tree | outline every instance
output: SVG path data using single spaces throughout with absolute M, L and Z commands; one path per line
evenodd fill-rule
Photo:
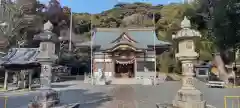
M 212 33 L 209 37 L 207 34 L 207 32 L 205 32 L 205 36 L 206 41 L 207 39 L 211 41 L 215 46 L 216 47 L 218 47 L 218 50 L 225 50 L 231 48 L 232 48 L 238 44 L 239 36 L 237 36 L 236 32 L 239 28 L 239 25 L 237 17 L 239 17 L 236 12 L 239 10 L 235 4 L 239 2 L 236 0 L 202 0 L 198 3 L 199 5 L 197 11 L 198 13 L 195 17 L 195 21 L 199 24 L 197 25 L 201 25 L 201 28 L 208 28 L 213 30 L 213 35 Z M 213 19 L 209 19 L 212 15 Z M 200 20 L 200 21 L 198 20 L 199 18 Z
M 24 23 L 20 24 L 23 26 L 24 24 L 24 27 L 20 29 L 20 33 L 21 35 L 26 34 L 25 40 L 24 38 L 25 43 L 24 47 L 37 47 L 37 44 L 35 43 L 33 43 L 33 36 L 41 31 L 44 20 L 45 22 L 46 17 L 44 13 L 43 13 L 45 6 L 36 0 L 17 0 L 16 5 L 22 12 L 22 22 Z
M 212 12 L 213 20 L 207 22 L 212 26 L 214 32 L 213 33 L 211 37 L 208 37 L 208 39 L 212 39 L 211 40 L 220 52 L 225 51 L 231 49 L 235 50 L 235 51 L 239 48 L 240 38 L 239 32 L 240 28 L 239 19 L 239 13 L 238 13 L 240 9 L 238 5 L 236 5 L 240 2 L 236 0 L 219 0 L 214 2 L 212 9 L 210 7 L 209 12 L 213 11 Z
M 56 33 L 59 37 L 61 28 L 67 26 L 68 28 L 70 18 L 67 12 L 69 12 L 69 10 L 66 10 L 70 8 L 64 7 L 65 10 L 64 11 L 60 4 L 58 0 L 50 0 L 47 7 L 46 8 L 45 14 L 47 18 L 46 22 L 47 20 L 51 21 L 51 22 L 53 25 L 53 30 L 52 32 Z M 64 13 L 65 12 L 67 13 Z
M 2 6 L 4 7 L 0 7 L 4 10 L 2 13 L 3 14 L 2 19 L 0 19 L 2 25 L 0 29 L 0 34 L 7 38 L 8 40 L 8 45 L 9 47 L 19 45 L 17 44 L 21 41 L 24 41 L 26 35 L 24 32 L 22 35 L 20 30 L 25 27 L 27 26 L 22 23 L 24 23 L 23 18 L 23 11 L 16 6 L 17 5 L 13 3 L 9 3 L 5 2 Z
M 229 38 L 229 42 L 233 42 L 233 44 L 229 44 L 230 46 L 228 47 L 232 47 L 231 46 L 236 49 L 239 49 L 240 45 L 240 21 L 239 23 L 240 19 L 239 21 L 240 13 L 240 1 L 236 0 L 230 0 L 227 5 L 226 7 L 227 11 L 228 19 L 227 23 L 230 29 L 231 33 L 230 35 L 234 38 L 231 38 L 231 41 Z

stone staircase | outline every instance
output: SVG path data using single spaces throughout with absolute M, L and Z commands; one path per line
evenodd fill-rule
M 113 78 L 111 84 L 137 84 L 136 79 L 134 78 Z

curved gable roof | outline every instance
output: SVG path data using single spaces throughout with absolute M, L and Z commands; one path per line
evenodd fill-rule
M 158 40 L 154 30 L 154 28 L 123 28 L 125 29 L 124 32 L 126 32 L 131 39 L 141 44 L 147 48 L 149 46 L 154 46 L 154 43 L 156 46 L 160 46 L 171 45 L 169 44 L 171 43 Z M 123 32 L 122 28 L 97 28 L 93 39 L 93 44 L 98 46 L 98 45 L 102 47 L 106 47 L 111 44 L 111 42 L 115 40 L 120 37 L 123 33 Z
M 38 48 L 13 48 L 9 50 L 8 53 L 8 54 L 1 58 L 3 62 L 2 65 L 20 64 L 22 65 L 23 63 L 23 65 L 26 64 L 37 63 L 36 57 L 39 53 L 39 52 Z

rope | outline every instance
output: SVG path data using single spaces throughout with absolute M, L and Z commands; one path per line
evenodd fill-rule
M 126 60 L 117 60 L 115 61 L 119 64 L 132 64 L 135 60 L 135 58 L 125 61 Z

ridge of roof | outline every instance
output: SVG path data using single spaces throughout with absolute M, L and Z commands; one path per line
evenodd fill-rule
M 114 43 L 118 40 L 122 38 L 127 38 L 127 40 L 135 43 L 139 43 L 138 42 L 131 38 L 128 33 L 124 32 L 122 33 L 121 34 L 118 38 L 117 38 L 110 43 Z M 127 37 L 124 37 L 125 36 Z
M 130 31 L 153 31 L 156 29 L 153 27 L 143 27 L 139 28 L 135 27 L 129 27 L 125 28 L 96 28 L 97 33 L 98 32 L 101 31 L 99 32 L 104 31 L 108 32 L 109 30 L 109 32 L 114 31 L 121 31 L 125 30 Z

